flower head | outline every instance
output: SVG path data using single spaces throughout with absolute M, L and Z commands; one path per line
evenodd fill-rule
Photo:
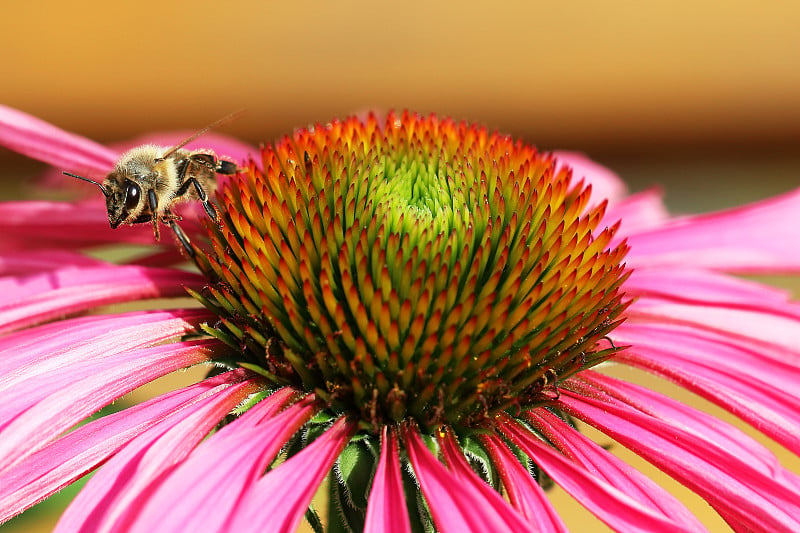
M 591 189 L 571 181 L 570 171 L 529 147 L 474 126 L 407 114 L 379 123 L 373 115 L 297 132 L 263 153 L 264 172 L 252 167 L 220 193 L 227 224 L 212 227 L 208 260 L 201 268 L 215 283 L 201 299 L 221 319 L 219 325 L 205 330 L 236 348 L 272 382 L 315 393 L 336 413 L 352 415 L 371 428 L 412 420 L 429 432 L 440 425 L 475 427 L 486 424 L 511 406 L 521 409 L 550 403 L 555 383 L 610 356 L 614 349 L 603 339 L 617 323 L 621 312 L 624 244 L 609 248 L 614 229 L 597 229 L 605 204 L 587 208 Z
M 615 361 L 666 377 L 738 415 L 793 451 L 800 454 L 800 419 L 794 407 L 800 398 L 800 307 L 778 291 L 722 272 L 798 271 L 800 254 L 786 243 L 799 236 L 791 218 L 800 203 L 798 192 L 726 213 L 676 219 L 668 218 L 653 192 L 628 197 L 614 175 L 575 154 L 546 154 L 475 125 L 405 113 L 343 120 L 301 129 L 246 159 L 235 153 L 242 171 L 221 184 L 217 193 L 218 221 L 187 211 L 181 225 L 191 238 L 198 274 L 175 268 L 183 260 L 179 246 L 134 228 L 108 229 L 101 198 L 86 205 L 23 202 L 0 204 L 2 270 L 0 412 L 0 521 L 9 518 L 103 463 L 61 519 L 62 530 L 292 530 L 305 516 L 314 529 L 512 531 L 565 529 L 540 486 L 556 482 L 611 527 L 619 530 L 704 529 L 674 497 L 576 430 L 576 419 L 596 427 L 699 493 L 736 529 L 798 529 L 800 479 L 760 445 L 719 419 L 635 384 L 607 376 L 600 362 Z M 103 175 L 114 162 L 113 152 L 7 108 L 0 108 L 0 143 L 70 170 Z M 93 412 L 139 386 L 176 369 L 211 363 L 214 371 L 197 383 L 68 430 Z M 206 308 L 82 314 L 97 307 L 142 299 L 179 297 L 187 290 Z M 81 253 L 88 244 L 149 241 L 152 252 L 131 262 L 107 263 Z M 309 502 L 327 475 L 330 510 L 323 519 Z

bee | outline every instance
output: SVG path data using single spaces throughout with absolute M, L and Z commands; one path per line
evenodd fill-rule
M 236 164 L 218 158 L 213 151 L 204 149 L 190 151 L 182 149 L 185 145 L 201 136 L 213 128 L 227 122 L 240 113 L 234 113 L 209 125 L 172 147 L 168 148 L 149 144 L 133 148 L 122 154 L 112 170 L 101 183 L 88 178 L 67 172 L 63 174 L 97 185 L 105 196 L 108 216 L 111 229 L 126 224 L 152 223 L 155 239 L 160 239 L 159 224 L 163 223 L 170 226 L 189 255 L 193 257 L 194 251 L 188 238 L 176 223 L 182 218 L 172 212 L 172 205 L 184 201 L 200 201 L 211 220 L 217 220 L 217 211 L 208 196 L 216 189 L 216 174 L 231 175 L 237 172 Z

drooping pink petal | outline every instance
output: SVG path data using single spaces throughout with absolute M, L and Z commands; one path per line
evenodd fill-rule
M 228 531 L 295 531 L 303 517 L 317 489 L 356 429 L 355 424 L 341 417 L 328 430 L 300 452 L 259 479 L 246 493 L 238 509 L 231 517 Z
M 0 432 L 0 469 L 7 468 L 43 447 L 57 436 L 113 400 L 146 383 L 180 368 L 184 368 L 207 361 L 219 345 L 219 341 L 191 341 L 133 351 L 110 358 L 94 360 L 91 370 L 85 375 L 63 370 L 59 382 L 51 381 L 51 394 L 23 412 L 10 417 L 11 421 Z M 25 394 L 24 390 L 17 394 Z
M 468 482 L 464 477 L 450 471 L 428 450 L 415 429 L 408 428 L 403 434 L 410 462 L 423 493 L 428 503 L 433 520 L 438 530 L 445 532 L 522 531 L 533 531 L 533 526 L 527 523 L 509 506 L 499 508 L 486 502 L 484 493 L 476 484 Z
M 498 471 L 511 503 L 532 524 L 536 531 L 547 533 L 565 533 L 567 529 L 558 513 L 554 508 L 541 486 L 536 482 L 527 469 L 523 468 L 516 456 L 511 452 L 503 441 L 497 436 L 481 435 L 480 440 L 491 457 L 494 464 Z
M 573 170 L 573 182 L 583 180 L 592 187 L 592 204 L 598 204 L 607 199 L 612 206 L 627 194 L 627 189 L 623 181 L 611 170 L 590 159 L 580 152 L 560 151 L 552 152 L 558 162 L 557 169 L 567 166 Z
M 134 520 L 129 531 L 218 531 L 224 529 L 244 497 L 287 441 L 319 408 L 312 397 L 305 398 L 271 418 L 277 407 L 285 402 L 286 396 L 280 394 L 276 399 L 268 398 L 252 407 L 245 416 L 233 422 L 201 444 L 188 459 L 171 472 L 163 481 L 149 493 L 146 501 L 138 503 L 131 516 Z M 260 423 L 253 423 L 266 416 Z M 226 487 L 223 492 L 218 487 Z M 275 498 L 280 504 L 281 498 Z
M 484 501 L 482 511 L 491 508 L 512 531 L 521 531 L 533 529 L 529 523 L 492 488 L 475 473 L 460 450 L 458 443 L 452 433 L 448 432 L 439 440 L 444 458 L 451 471 L 458 479 L 460 483 L 467 484 L 480 494 Z
M 789 317 L 800 314 L 800 307 L 789 303 L 790 292 L 773 287 L 712 271 L 683 266 L 665 267 L 641 268 L 632 272 L 625 284 L 626 294 L 633 296 L 645 296 L 651 298 L 659 298 L 677 302 L 707 304 L 721 307 L 762 308 L 768 311 L 781 311 L 771 307 L 776 304 L 787 305 Z
M 764 345 L 748 344 L 740 339 L 732 340 L 723 335 L 677 325 L 626 323 L 614 331 L 615 341 L 634 346 L 618 354 L 615 360 L 635 366 L 667 378 L 735 414 L 796 453 L 800 455 L 800 411 L 796 408 L 800 403 L 800 369 L 790 361 L 800 361 L 800 353 L 789 354 L 784 350 L 776 350 Z
M 121 332 L 119 346 L 115 346 L 115 331 L 104 331 L 97 346 L 83 332 L 79 332 L 77 341 L 69 344 L 69 339 L 57 339 L 53 342 L 43 342 L 44 346 L 21 347 L 25 358 L 10 358 L 15 365 L 8 373 L 0 377 L 0 388 L 6 399 L 0 405 L 0 431 L 12 423 L 14 419 L 59 389 L 70 385 L 97 371 L 102 366 L 113 366 L 116 361 L 124 360 L 127 355 L 119 355 L 127 349 L 151 345 L 158 341 L 177 336 L 189 330 L 194 330 L 192 322 L 185 320 L 195 318 L 194 326 L 205 313 L 194 310 L 183 314 L 162 313 L 166 323 L 140 325 L 141 331 L 132 325 L 126 325 L 126 330 Z
M 625 260 L 634 268 L 657 265 L 671 265 L 675 266 L 692 265 L 696 267 L 741 273 L 796 272 L 800 267 L 800 247 L 787 244 L 800 241 L 800 226 L 787 222 L 795 219 L 800 209 L 800 189 L 777 197 L 734 209 L 711 214 L 674 219 L 659 228 L 637 233 L 629 236 L 630 251 Z
M 24 250 L 11 250 L 0 253 L 0 276 L 18 276 L 50 271 L 70 267 L 99 267 L 110 263 L 93 258 L 84 254 L 61 248 L 32 248 Z M 163 248 L 156 246 L 152 250 L 148 247 L 143 253 L 131 259 L 121 258 L 113 264 L 133 264 L 141 266 L 160 267 L 170 267 L 187 261 L 177 247 L 171 247 Z
M 722 421 L 648 390 L 591 372 L 581 372 L 581 378 L 602 385 L 602 389 L 587 386 L 579 393 L 562 389 L 558 407 L 599 429 L 698 493 L 728 521 L 734 520 L 738 527 L 761 531 L 800 531 L 800 504 L 797 500 L 798 478 L 773 461 L 774 468 L 764 469 L 764 457 L 768 452 L 731 426 L 727 435 L 720 433 L 719 428 L 725 425 Z M 671 414 L 669 418 L 651 414 L 641 409 L 644 405 L 648 411 L 662 410 Z M 712 422 L 714 429 L 702 428 L 700 420 Z M 613 392 L 614 398 L 602 393 L 603 389 Z M 573 380 L 577 389 L 582 386 Z
M 109 225 L 105 204 L 101 196 L 84 201 L 71 203 L 43 201 L 0 202 L 0 250 L 56 249 L 85 247 L 95 245 L 121 243 L 155 245 L 151 226 L 143 224 L 112 229 Z M 174 238 L 165 231 L 161 238 L 161 244 L 171 246 Z
M 232 384 L 240 382 L 247 374 L 241 370 L 234 370 L 169 393 L 87 423 L 41 449 L 10 468 L 0 472 L 0 523 L 30 507 L 81 477 L 115 453 L 131 439 L 163 419 L 178 413 L 195 402 Z
M 214 317 L 208 311 L 200 309 L 134 312 L 117 315 L 88 316 L 61 321 L 19 331 L 0 338 L 0 357 L 3 362 L 0 372 L 0 391 L 22 384 L 26 381 L 97 358 L 111 356 L 130 349 L 147 346 L 173 338 L 195 330 L 200 323 Z M 25 386 L 36 388 L 38 384 L 31 382 Z
M 790 350 L 795 346 L 798 338 L 794 333 L 800 320 L 800 305 L 789 300 L 789 295 L 784 291 L 719 273 L 690 267 L 648 267 L 634 271 L 626 282 L 626 293 L 639 299 L 629 309 L 629 316 L 636 320 L 658 323 L 680 323 L 692 325 L 711 331 L 726 331 L 738 337 L 751 337 L 767 343 L 783 346 Z
M 661 192 L 657 190 L 649 190 L 628 196 L 609 206 L 599 226 L 604 227 L 609 227 L 619 222 L 620 226 L 614 245 L 619 241 L 629 235 L 661 226 L 670 217 L 663 203 Z
M 44 162 L 64 170 L 93 174 L 105 174 L 112 168 L 118 156 L 114 151 L 83 137 L 62 130 L 42 120 L 7 106 L 0 105 L 0 145 L 27 156 Z
M 629 320 L 652 323 L 667 323 L 687 325 L 708 331 L 721 333 L 750 342 L 754 340 L 773 346 L 778 346 L 786 349 L 791 353 L 800 343 L 800 305 L 793 302 L 781 304 L 767 301 L 764 305 L 734 306 L 685 303 L 646 298 L 639 298 L 627 311 Z
M 226 388 L 214 395 L 209 395 L 186 408 L 180 417 L 170 417 L 138 436 L 101 468 L 72 502 L 60 519 L 56 531 L 74 532 L 109 531 L 126 531 L 137 507 L 137 501 L 144 498 L 154 482 L 184 460 L 202 439 L 238 404 L 258 388 L 254 381 L 246 381 Z
M 265 398 L 258 403 L 258 409 L 250 409 L 236 419 L 237 425 L 233 428 L 228 430 L 224 428 L 219 433 L 225 435 L 229 432 L 240 432 L 247 428 L 267 422 L 289 405 L 298 402 L 303 395 L 291 387 L 284 387 L 271 393 Z M 303 401 L 308 402 L 313 401 L 314 395 L 310 395 Z M 234 439 L 241 438 L 240 434 L 229 437 Z
M 600 478 L 604 480 L 641 504 L 677 523 L 683 528 L 692 531 L 704 531 L 705 527 L 700 523 L 692 513 L 673 496 L 641 473 L 613 455 L 567 424 L 552 413 L 543 409 L 536 409 L 529 412 L 529 419 L 540 432 L 564 454 Z
M 407 510 L 399 459 L 397 438 L 396 434 L 384 426 L 381 439 L 382 446 L 381 453 L 377 469 L 373 478 L 373 483 L 368 500 L 364 531 L 371 533 L 410 533 L 411 528 Z
M 28 274 L 51 271 L 67 266 L 84 267 L 96 267 L 109 264 L 83 254 L 64 249 L 10 251 L 0 255 L 0 276 L 18 276 L 22 274 Z
M 633 499 L 616 487 L 569 460 L 526 430 L 510 420 L 503 420 L 500 425 L 500 429 L 510 440 L 527 454 L 561 487 L 611 528 L 620 531 L 638 531 L 642 533 L 656 531 L 692 531 L 692 530 Z
M 72 267 L 24 277 L 0 279 L 0 332 L 7 332 L 51 319 L 103 305 L 141 299 L 186 296 L 184 286 L 198 290 L 205 284 L 204 278 L 198 274 L 172 269 L 161 269 L 127 265 L 79 268 Z
M 772 477 L 774 483 L 800 487 L 800 476 L 787 471 L 779 462 L 772 452 L 741 431 L 721 419 L 645 388 L 589 371 L 583 377 L 586 383 L 590 383 L 596 388 L 600 387 L 608 393 L 600 396 L 604 399 L 614 398 L 624 406 L 630 405 L 637 410 L 670 423 L 678 422 L 683 429 L 705 440 L 715 443 L 717 447 L 735 456 L 737 460 L 746 463 L 748 467 Z M 646 400 L 651 403 L 645 403 L 641 400 Z

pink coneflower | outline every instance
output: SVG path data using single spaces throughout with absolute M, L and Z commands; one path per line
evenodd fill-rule
M 542 487 L 554 482 L 612 528 L 623 531 L 704 530 L 703 525 L 672 495 L 575 429 L 577 420 L 593 426 L 701 495 L 735 530 L 800 531 L 800 477 L 782 467 L 769 451 L 727 423 L 668 397 L 602 373 L 608 362 L 629 365 L 660 375 L 728 410 L 793 452 L 800 453 L 800 309 L 783 292 L 727 274 L 796 271 L 800 268 L 799 192 L 731 211 L 704 216 L 669 218 L 654 191 L 628 196 L 614 174 L 574 154 L 549 154 L 476 126 L 430 116 L 390 114 L 385 120 L 352 118 L 301 129 L 262 150 L 256 163 L 209 140 L 199 143 L 238 160 L 242 172 L 220 183 L 218 223 L 187 211 L 181 224 L 194 243 L 196 271 L 176 268 L 186 257 L 167 231 L 156 244 L 149 225 L 110 230 L 101 197 L 79 203 L 23 202 L 1 204 L 0 383 L 0 520 L 6 520 L 100 466 L 58 523 L 61 531 L 290 531 L 305 518 L 315 530 L 423 531 L 564 531 Z M 0 108 L 0 143 L 66 170 L 102 178 L 119 154 L 8 108 Z M 135 388 L 176 370 L 206 364 L 211 370 L 205 380 L 81 425 L 82 420 Z M 187 289 L 203 307 L 112 313 L 104 306 L 153 298 L 185 298 Z M 116 243 L 149 244 L 149 254 L 115 265 L 85 254 L 87 248 Z M 321 514 L 310 501 L 327 476 L 328 510 Z

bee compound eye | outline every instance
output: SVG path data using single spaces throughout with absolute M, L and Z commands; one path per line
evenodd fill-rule
M 129 183 L 126 188 L 125 207 L 127 210 L 131 210 L 135 208 L 139 203 L 141 195 L 140 189 L 138 185 L 134 183 Z

